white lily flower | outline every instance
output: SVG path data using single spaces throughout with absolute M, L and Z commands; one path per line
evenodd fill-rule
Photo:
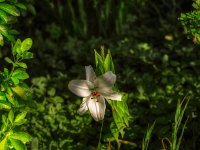
M 90 112 L 92 116 L 96 121 L 103 120 L 104 118 L 105 110 L 106 108 L 105 99 L 110 100 L 114 100 L 121 101 L 122 96 L 118 93 L 112 90 L 112 88 L 114 85 L 116 81 L 116 75 L 109 71 L 102 75 L 98 77 L 96 77 L 95 73 L 92 67 L 91 66 L 87 66 L 85 67 L 86 73 L 86 80 L 73 80 L 69 82 L 68 86 L 71 91 L 72 92 L 78 96 L 83 97 L 83 100 L 81 105 L 78 111 L 78 113 L 82 115 L 83 114 L 89 109 Z

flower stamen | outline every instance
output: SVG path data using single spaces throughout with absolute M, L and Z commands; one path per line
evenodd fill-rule
M 90 94 L 94 97 L 99 97 L 100 95 L 100 93 L 99 93 L 95 91 Z

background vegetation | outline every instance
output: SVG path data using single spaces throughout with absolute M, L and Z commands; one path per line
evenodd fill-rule
M 94 66 L 94 49 L 99 50 L 101 45 L 105 45 L 105 49 L 110 49 L 112 54 L 116 72 L 118 88 L 128 94 L 128 99 L 127 101 L 131 118 L 128 126 L 125 130 L 124 138 L 120 137 L 121 149 L 133 149 L 137 150 L 142 148 L 142 140 L 148 127 L 156 121 L 149 144 L 149 149 L 155 150 L 163 148 L 162 139 L 171 139 L 175 114 L 178 100 L 182 100 L 186 96 L 191 98 L 183 117 L 183 123 L 188 119 L 180 149 L 189 150 L 194 150 L 198 149 L 200 141 L 199 123 L 200 119 L 200 79 L 199 75 L 200 71 L 200 63 L 199 59 L 200 55 L 199 47 L 192 41 L 193 35 L 189 38 L 184 27 L 178 19 L 182 13 L 193 11 L 192 1 L 188 0 L 182 1 L 168 0 L 131 0 L 127 1 L 121 0 L 116 1 L 110 0 L 105 1 L 93 0 L 84 1 L 80 0 L 75 1 L 71 0 L 62 1 L 60 0 L 26 0 L 28 10 L 22 13 L 15 27 L 21 34 L 21 38 L 31 37 L 33 41 L 33 46 L 32 51 L 35 57 L 29 63 L 28 71 L 31 78 L 28 82 L 33 93 L 33 99 L 30 103 L 30 110 L 28 114 L 28 121 L 22 128 L 28 131 L 33 137 L 32 143 L 28 147 L 33 150 L 39 149 L 58 149 L 62 150 L 69 149 L 83 149 L 92 150 L 97 148 L 101 124 L 93 120 L 88 113 L 82 116 L 76 113 L 82 100 L 68 91 L 67 85 L 70 80 L 75 78 L 80 79 L 85 79 L 84 66 L 91 64 Z M 117 149 L 117 143 L 114 141 L 110 143 L 108 142 L 112 137 L 109 127 L 105 125 L 102 132 L 101 149 Z M 108 124 L 112 121 L 111 108 L 108 107 L 105 118 L 104 124 Z M 10 55 L 9 51 L 2 50 L 2 58 Z

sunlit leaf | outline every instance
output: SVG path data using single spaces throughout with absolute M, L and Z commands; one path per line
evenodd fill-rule
M 12 64 L 13 62 L 10 58 L 6 57 L 5 56 L 5 61 Z
M 0 34 L 0 46 L 3 46 L 4 44 L 4 40 L 2 34 Z
M 4 101 L 0 101 L 0 106 L 1 108 L 10 109 L 11 108 L 11 104 L 8 102 Z
M 8 118 L 11 123 L 13 123 L 14 119 L 14 113 L 11 109 L 8 115 Z
M 30 38 L 25 39 L 22 43 L 21 46 L 21 48 L 22 52 L 27 51 L 31 48 L 32 44 L 32 39 Z
M 106 57 L 104 61 L 104 64 L 105 72 L 109 71 L 113 71 L 111 72 L 115 73 L 114 65 L 112 59 L 110 51 L 108 51 L 108 55 L 107 53 Z
M 29 142 L 33 139 L 32 138 L 28 133 L 24 132 L 14 132 L 10 137 L 10 138 L 22 141 L 24 143 Z
M 4 11 L 0 10 L 0 19 L 2 19 L 6 24 L 9 20 L 8 17 L 8 13 L 7 15 Z
M 18 85 L 14 87 L 12 87 L 12 90 L 19 96 L 24 100 L 27 100 L 31 98 L 31 93 L 29 88 L 24 85 L 20 84 L 21 85 Z
M 5 36 L 8 40 L 13 41 L 14 41 L 14 36 L 10 34 L 9 34 L 8 30 L 6 26 L 0 25 L 0 33 Z
M 12 93 L 8 94 L 6 94 L 6 96 L 9 102 L 14 105 L 16 104 L 16 102 L 14 98 Z
M 16 69 L 12 74 L 12 78 L 14 78 L 22 80 L 29 78 L 29 76 L 26 71 L 25 69 Z
M 6 136 L 0 143 L 0 148 L 3 150 L 5 150 L 6 146 L 7 138 Z
M 5 101 L 6 100 L 6 96 L 4 92 L 0 92 L 0 101 Z
M 0 9 L 3 10 L 8 13 L 14 16 L 19 16 L 20 14 L 19 10 L 18 9 L 17 10 L 15 6 L 8 4 L 4 3 L 0 3 Z
M 12 53 L 15 55 L 17 53 L 21 53 L 21 40 L 19 39 L 18 38 L 16 42 L 15 43 L 15 44 L 12 49 Z
M 11 77 L 12 82 L 13 80 L 14 85 L 20 84 L 19 83 L 19 79 L 14 77 Z
M 22 62 L 19 62 L 15 64 L 25 69 L 27 69 L 27 65 L 26 64 Z
M 20 141 L 15 139 L 9 138 L 10 141 L 12 146 L 17 150 L 26 150 L 26 148 L 24 144 Z
M 20 122 L 23 121 L 23 120 L 26 116 L 27 112 L 23 111 L 25 112 L 22 112 L 16 116 L 15 120 L 14 121 L 15 125 L 16 124 Z

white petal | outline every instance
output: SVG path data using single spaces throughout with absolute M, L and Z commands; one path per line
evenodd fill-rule
M 97 97 L 97 99 L 92 97 L 87 101 L 87 105 L 92 116 L 96 121 L 103 120 L 104 118 L 106 106 L 105 104 L 105 100 L 102 96 L 98 96 L 100 97 Z
M 116 75 L 114 74 L 110 71 L 109 71 L 104 74 L 96 78 L 96 80 L 94 82 L 95 87 L 98 88 L 110 88 L 115 84 L 116 80 Z
M 92 67 L 90 66 L 85 66 L 86 76 L 86 80 L 90 81 L 91 82 L 95 82 L 93 81 L 97 78 L 96 77 L 95 73 Z
M 122 97 L 122 95 L 117 92 L 113 91 L 110 89 L 111 90 L 107 89 L 98 89 L 97 92 L 98 92 L 104 97 L 108 100 L 114 100 L 121 101 Z
M 83 98 L 83 100 L 80 106 L 80 107 L 77 112 L 81 115 L 83 115 L 88 109 L 87 104 L 87 100 L 91 97 L 86 97 L 88 98 Z
M 68 87 L 70 90 L 72 92 L 78 96 L 82 97 L 86 97 L 90 95 L 91 94 L 91 90 L 90 92 L 88 85 L 93 83 L 90 82 L 85 80 L 73 80 L 69 82 Z

